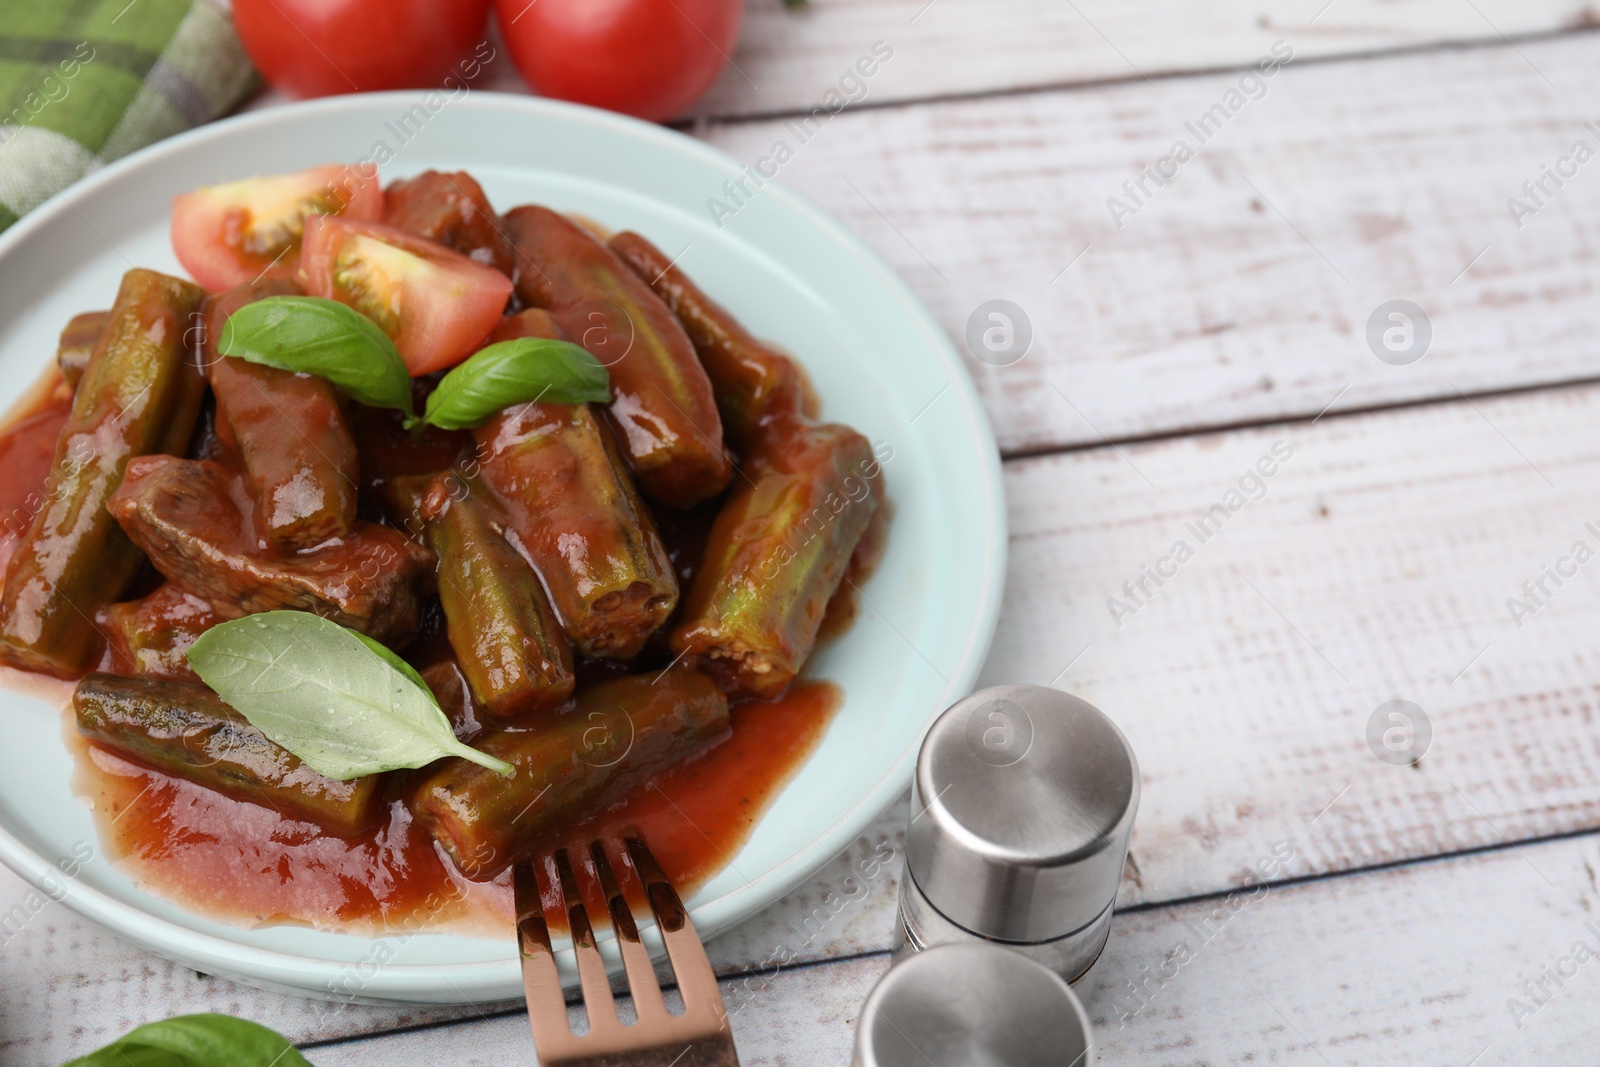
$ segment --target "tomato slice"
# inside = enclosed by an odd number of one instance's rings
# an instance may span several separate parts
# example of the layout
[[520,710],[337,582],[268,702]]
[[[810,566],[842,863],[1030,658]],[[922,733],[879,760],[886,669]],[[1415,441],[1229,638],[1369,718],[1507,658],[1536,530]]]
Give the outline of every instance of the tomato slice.
[[205,187],[174,198],[170,238],[179,261],[201,286],[216,293],[265,277],[294,277],[299,264],[296,255],[308,218],[335,215],[361,220],[376,220],[382,216],[383,198],[375,166],[328,164],[289,174],[249,179]]
[[452,366],[474,353],[500,320],[513,288],[507,275],[434,242],[385,225],[324,216],[307,220],[301,255],[300,281],[307,294],[338,300],[370,317],[393,341],[413,376],[420,376]]

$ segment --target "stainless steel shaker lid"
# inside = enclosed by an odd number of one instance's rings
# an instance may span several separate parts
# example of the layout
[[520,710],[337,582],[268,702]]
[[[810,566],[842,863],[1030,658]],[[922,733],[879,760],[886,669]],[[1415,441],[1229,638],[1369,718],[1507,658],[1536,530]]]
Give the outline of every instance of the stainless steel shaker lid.
[[1138,763],[1125,737],[1110,719],[1086,702],[1053,688],[1012,684],[979,691],[953,705],[932,725],[918,756],[907,845],[907,869],[916,886],[935,909],[960,926],[990,939],[1033,943],[1065,936],[1096,920],[1115,899],[1139,794]]
[[858,1023],[854,1067],[968,1067],[1001,1063],[1009,1067],[1093,1067],[1095,1059],[1088,1016],[1065,980],[1046,967],[1010,949],[978,942],[935,946],[894,965],[868,996]]

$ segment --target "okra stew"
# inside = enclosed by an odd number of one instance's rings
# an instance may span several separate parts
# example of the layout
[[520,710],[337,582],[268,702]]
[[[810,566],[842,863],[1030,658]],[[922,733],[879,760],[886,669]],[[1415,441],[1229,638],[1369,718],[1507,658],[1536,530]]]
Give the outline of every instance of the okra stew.
[[802,676],[814,647],[850,621],[852,589],[883,543],[882,456],[854,429],[821,421],[801,366],[749,332],[650,241],[529,204],[499,215],[469,174],[429,172],[382,187],[374,168],[334,166],[199,189],[174,199],[173,248],[192,281],[137,267],[125,274],[108,310],[83,312],[64,326],[55,365],[0,435],[5,580],[0,602],[0,664],[71,687],[69,740],[106,849],[142,885],[206,914],[243,924],[293,922],[340,930],[435,929],[510,918],[509,867],[566,849],[591,894],[594,841],[631,880],[621,837],[641,833],[679,886],[689,890],[727,863],[781,784],[810,754],[840,700],[830,684]]

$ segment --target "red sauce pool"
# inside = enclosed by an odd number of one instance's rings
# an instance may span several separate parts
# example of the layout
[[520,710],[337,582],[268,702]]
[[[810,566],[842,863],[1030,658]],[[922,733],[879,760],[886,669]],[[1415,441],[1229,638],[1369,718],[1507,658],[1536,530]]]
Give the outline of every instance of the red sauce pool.
[[[129,876],[179,904],[245,926],[287,922],[358,932],[448,926],[464,932],[509,932],[513,915],[509,874],[485,884],[466,881],[396,799],[387,823],[360,837],[342,838],[274,811],[138,765],[82,740],[69,724],[66,731],[79,759],[75,790],[93,801],[101,841]],[[624,832],[636,827],[684,896],[722,869],[743,844],[765,807],[816,747],[840,701],[836,686],[807,680],[773,703],[745,703],[733,707],[731,737],[699,759],[668,769],[615,806],[571,827],[551,848],[567,845],[575,868],[587,872],[589,842],[604,841],[618,875],[631,882],[619,842]],[[581,874],[595,924],[606,914],[604,900]]]
[[18,402],[4,420],[6,428],[0,435],[0,538],[4,543],[4,558],[9,559],[11,547],[27,529],[40,506],[52,464],[59,436],[71,409],[72,393],[53,366]]
[[[77,761],[74,791],[92,801],[102,844],[126,874],[163,898],[224,921],[245,925],[292,923],[356,933],[447,929],[493,935],[509,933],[513,914],[509,873],[490,883],[470,883],[413,822],[402,801],[394,799],[387,823],[360,837],[344,838],[268,809],[144,767],[83,741],[67,712],[64,733]],[[620,844],[624,832],[638,830],[685,897],[729,864],[772,799],[814,751],[842,699],[837,687],[825,682],[801,681],[778,701],[735,704],[730,738],[703,756],[656,776],[618,804],[568,828],[550,848],[567,847],[597,926],[606,914],[587,849],[592,841],[606,842],[611,864],[637,906],[642,896]],[[70,394],[53,368],[5,420],[0,446],[0,567],[31,517],[27,502],[46,485],[57,438],[70,408]],[[60,698],[70,683],[29,684],[35,676],[0,668],[0,683]],[[874,547],[857,554],[851,574],[864,574],[882,542],[873,537]],[[553,885],[553,861],[547,865],[546,886]],[[448,451],[454,442],[441,439],[437,452]],[[25,514],[14,532],[8,519]]]

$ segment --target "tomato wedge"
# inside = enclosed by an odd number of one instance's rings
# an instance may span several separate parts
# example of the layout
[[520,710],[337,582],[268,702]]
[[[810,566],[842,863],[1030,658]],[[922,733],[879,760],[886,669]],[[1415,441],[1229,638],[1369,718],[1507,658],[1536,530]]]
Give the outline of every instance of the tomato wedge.
[[370,317],[393,341],[413,376],[420,376],[452,366],[474,353],[500,320],[513,287],[507,275],[434,242],[385,225],[325,216],[308,219],[301,254],[300,281],[307,294],[338,300]]
[[294,277],[299,264],[296,255],[308,217],[335,215],[361,220],[377,220],[383,213],[383,197],[375,166],[328,164],[289,174],[249,179],[205,187],[174,198],[171,238],[178,259],[199,285],[213,292],[224,291],[263,277]]

